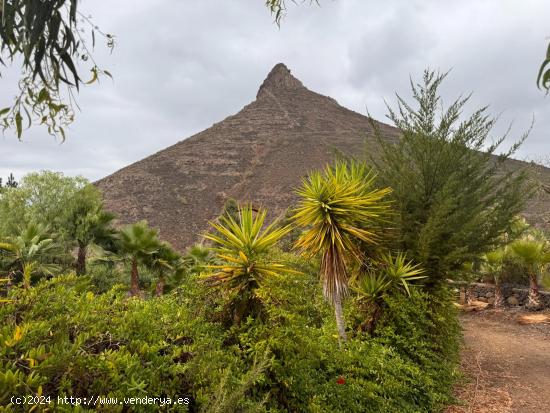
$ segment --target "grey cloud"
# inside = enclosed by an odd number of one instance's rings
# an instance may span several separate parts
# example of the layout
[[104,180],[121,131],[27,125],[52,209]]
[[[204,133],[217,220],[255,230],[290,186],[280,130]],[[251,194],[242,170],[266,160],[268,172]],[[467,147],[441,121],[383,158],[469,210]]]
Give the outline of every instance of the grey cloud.
[[[32,129],[21,144],[11,136],[0,140],[0,177],[12,171],[18,175],[41,169],[61,170],[70,175],[81,174],[91,179],[97,179],[193,134],[234,113],[253,99],[262,80],[275,63],[282,61],[311,89],[333,97],[343,105],[364,114],[367,106],[374,116],[382,119],[386,111],[383,99],[392,102],[395,90],[408,97],[410,74],[419,79],[424,68],[454,69],[444,87],[446,103],[463,92],[475,92],[470,108],[491,103],[494,114],[504,111],[499,132],[513,119],[518,133],[529,126],[533,113],[537,120],[530,139],[518,155],[535,157],[549,150],[547,133],[550,129],[549,100],[534,86],[534,75],[550,31],[543,16],[550,14],[550,3],[543,0],[509,1],[496,0],[478,1],[394,0],[383,2],[371,0],[321,0],[321,7],[289,4],[289,13],[278,29],[261,0],[237,0],[223,3],[218,0],[184,1],[123,0],[81,2],[82,10],[94,16],[94,21],[107,31],[117,34],[118,44],[112,56],[99,46],[96,52],[97,60],[114,74],[116,80],[103,79],[101,84],[85,88],[78,98],[82,109],[66,143],[59,145],[38,128]],[[10,82],[16,79],[16,70],[4,71],[0,84],[0,102],[8,101],[14,90]]]

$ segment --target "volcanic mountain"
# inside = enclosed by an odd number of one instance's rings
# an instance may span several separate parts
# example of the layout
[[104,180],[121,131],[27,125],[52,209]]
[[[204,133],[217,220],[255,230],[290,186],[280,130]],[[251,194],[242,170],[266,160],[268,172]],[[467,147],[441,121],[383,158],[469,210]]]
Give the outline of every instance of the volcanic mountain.
[[[283,214],[295,199],[294,190],[300,183],[301,178],[311,170],[323,167],[334,158],[336,152],[360,156],[367,150],[376,151],[377,147],[368,118],[341,106],[333,99],[308,90],[289,70],[284,64],[276,64],[260,87],[255,100],[236,114],[189,138],[124,168],[96,183],[104,195],[106,208],[118,214],[121,225],[144,219],[160,230],[160,236],[182,251],[200,240],[200,234],[208,229],[208,221],[220,215],[227,200],[250,201],[254,205],[268,207],[271,217]],[[525,214],[539,223],[550,205],[550,196],[542,195],[529,204]],[[387,139],[398,140],[399,132],[396,128],[379,123],[380,130]],[[536,168],[545,182],[550,183],[550,169]],[[509,166],[516,169],[526,164],[519,161],[509,161]]]

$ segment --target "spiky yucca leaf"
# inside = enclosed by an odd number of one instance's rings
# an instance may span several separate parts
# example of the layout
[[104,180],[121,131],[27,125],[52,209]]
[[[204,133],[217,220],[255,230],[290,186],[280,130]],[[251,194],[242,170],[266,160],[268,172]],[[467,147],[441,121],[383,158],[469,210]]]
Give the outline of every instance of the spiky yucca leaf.
[[399,251],[396,255],[389,254],[383,255],[382,262],[384,267],[384,271],[389,278],[401,284],[401,286],[410,296],[409,283],[408,282],[426,278],[426,276],[422,275],[425,271],[421,268],[419,264],[413,264],[412,261],[407,261],[405,254]]
[[266,257],[266,253],[286,234],[291,230],[290,226],[278,227],[277,220],[262,230],[267,213],[266,209],[260,209],[255,215],[252,206],[248,205],[238,209],[238,220],[233,219],[230,215],[220,217],[219,222],[209,222],[216,232],[204,234],[204,238],[214,242],[213,248],[222,264],[207,266],[217,271],[205,277],[213,286],[222,285],[229,291],[236,294],[246,291],[250,292],[260,285],[264,277],[277,277],[285,273],[298,273],[281,264],[270,262]]
[[387,295],[388,290],[392,283],[392,280],[388,279],[385,273],[381,272],[370,271],[359,278],[353,279],[350,283],[350,288],[357,294],[359,298],[371,302],[377,302]]
[[351,282],[351,287],[358,295],[360,299],[364,299],[368,301],[378,301],[382,299],[393,291],[401,289],[410,295],[409,282],[426,278],[426,276],[422,275],[424,271],[419,264],[414,264],[406,259],[406,255],[400,252],[394,255],[390,253],[382,255],[378,268],[371,270],[366,273],[354,277]]
[[295,243],[295,247],[308,256],[314,256],[322,252],[321,278],[325,297],[333,303],[347,293],[347,261],[351,257],[361,260],[361,255],[357,244],[358,240],[375,244],[378,236],[367,227],[374,220],[382,218],[387,212],[389,204],[383,200],[390,192],[390,188],[378,189],[372,188],[375,176],[364,164],[337,162],[334,167],[327,166],[323,173],[316,171],[303,180],[302,188],[297,191],[300,200],[293,216],[294,222],[299,226],[307,228]]
[[215,243],[214,251],[221,253],[237,253],[241,251],[247,255],[257,255],[265,252],[274,245],[286,234],[290,231],[290,226],[278,227],[278,221],[273,222],[262,231],[267,213],[267,210],[260,208],[255,215],[252,207],[249,205],[239,209],[238,214],[239,218],[238,221],[228,215],[220,217],[218,222],[210,222],[210,224],[217,232],[204,234],[204,238],[211,240]]

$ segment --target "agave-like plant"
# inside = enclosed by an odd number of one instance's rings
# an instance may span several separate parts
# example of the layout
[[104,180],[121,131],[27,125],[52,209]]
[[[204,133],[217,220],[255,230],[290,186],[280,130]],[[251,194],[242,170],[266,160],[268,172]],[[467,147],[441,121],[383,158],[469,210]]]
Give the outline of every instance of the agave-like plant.
[[300,200],[292,218],[296,225],[305,229],[295,244],[295,248],[301,250],[304,255],[310,257],[321,255],[321,279],[325,298],[334,306],[336,321],[340,339],[346,341],[345,323],[343,318],[342,301],[348,290],[348,268],[354,262],[361,262],[363,258],[358,243],[362,241],[368,243],[375,243],[378,235],[367,227],[371,222],[384,216],[389,206],[383,199],[391,192],[389,188],[380,189],[374,188],[375,174],[363,164],[352,162],[337,162],[334,167],[327,166],[323,172],[315,171],[303,180],[302,188],[297,191]]
[[264,228],[267,211],[260,208],[255,214],[251,204],[238,209],[238,219],[234,219],[231,215],[224,215],[220,217],[218,222],[209,222],[215,232],[204,234],[204,238],[213,242],[213,249],[220,264],[207,266],[215,271],[204,278],[210,285],[222,287],[227,291],[231,298],[234,309],[233,319],[235,324],[240,323],[243,318],[257,310],[260,303],[259,299],[256,295],[256,290],[267,277],[278,277],[282,275],[297,272],[279,263],[272,262],[268,256],[269,250],[290,230],[289,226],[279,226],[277,220]]
[[507,253],[507,249],[504,247],[485,253],[482,257],[482,271],[488,274],[494,278],[495,287],[495,291],[493,307],[496,309],[502,309],[504,306],[504,297],[502,292],[501,279],[504,265],[504,261]]
[[366,310],[370,312],[370,316],[360,325],[360,330],[368,332],[372,334],[382,313],[385,297],[401,290],[410,296],[409,282],[427,278],[423,275],[424,271],[419,265],[407,260],[406,256],[401,251],[394,255],[390,253],[382,255],[378,263],[375,268],[370,268],[366,271],[356,273],[350,281],[350,287],[357,295],[357,299],[360,305]]

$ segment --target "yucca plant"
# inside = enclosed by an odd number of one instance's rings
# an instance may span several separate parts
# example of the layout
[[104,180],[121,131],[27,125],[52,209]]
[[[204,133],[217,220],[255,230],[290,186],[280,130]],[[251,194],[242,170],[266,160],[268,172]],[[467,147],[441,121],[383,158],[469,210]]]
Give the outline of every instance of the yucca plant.
[[59,248],[54,239],[49,237],[48,232],[48,228],[42,225],[34,223],[31,223],[22,229],[19,235],[10,238],[5,242],[0,242],[0,250],[5,252],[8,262],[7,267],[12,270],[21,274],[23,279],[23,287],[29,289],[33,275],[38,274],[52,275],[59,270],[59,266],[54,263],[54,258],[59,253]]
[[530,285],[528,302],[527,307],[535,310],[540,308],[540,304],[538,287],[538,278],[544,267],[550,263],[550,250],[546,241],[538,239],[529,235],[510,243],[510,247],[514,257],[526,268],[528,274]]
[[327,166],[323,172],[315,171],[303,180],[302,187],[297,192],[300,199],[292,219],[296,225],[305,229],[294,245],[308,258],[321,255],[321,278],[324,296],[334,307],[337,326],[340,339],[346,341],[345,323],[343,318],[342,301],[348,290],[348,269],[352,262],[361,262],[363,258],[357,242],[376,243],[377,235],[368,225],[386,215],[389,204],[383,200],[390,192],[390,188],[378,189],[374,188],[375,174],[364,165],[354,162],[340,162],[336,163],[333,167]]
[[259,209],[255,214],[250,204],[238,209],[238,219],[234,219],[231,215],[222,215],[217,222],[209,222],[215,232],[204,234],[204,238],[213,242],[212,248],[221,264],[207,266],[215,271],[205,277],[206,282],[215,287],[222,287],[228,293],[233,309],[233,322],[238,325],[243,318],[250,314],[256,314],[259,310],[261,303],[255,292],[265,279],[269,277],[278,277],[282,275],[297,272],[281,264],[270,261],[268,254],[271,248],[290,230],[289,226],[280,227],[276,221],[264,228],[265,219],[268,212],[264,209]]
[[493,307],[496,309],[502,309],[504,306],[504,297],[502,291],[501,281],[505,259],[506,257],[507,251],[504,247],[485,253],[482,257],[482,271],[488,274],[494,278],[495,287],[495,291]]
[[410,296],[409,282],[427,278],[423,275],[424,271],[419,265],[407,260],[405,254],[399,252],[394,255],[390,253],[382,255],[377,264],[366,271],[359,271],[350,281],[350,287],[357,295],[357,301],[364,311],[370,314],[360,326],[360,330],[369,332],[372,335],[382,314],[385,296],[393,294],[402,291]]

